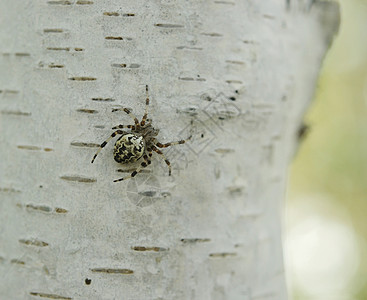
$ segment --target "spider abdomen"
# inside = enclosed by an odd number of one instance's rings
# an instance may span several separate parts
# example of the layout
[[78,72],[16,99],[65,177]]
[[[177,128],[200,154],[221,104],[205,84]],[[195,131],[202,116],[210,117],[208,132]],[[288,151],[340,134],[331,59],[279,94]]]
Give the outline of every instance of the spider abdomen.
[[114,149],[114,158],[116,162],[121,163],[127,163],[136,161],[142,157],[145,151],[145,145],[143,137],[131,133],[127,133],[123,135],[116,141]]

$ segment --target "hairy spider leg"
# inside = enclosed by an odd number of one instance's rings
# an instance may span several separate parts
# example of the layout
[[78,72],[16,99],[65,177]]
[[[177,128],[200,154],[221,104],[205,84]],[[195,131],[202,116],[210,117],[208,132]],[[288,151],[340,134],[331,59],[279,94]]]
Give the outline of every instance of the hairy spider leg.
[[140,128],[140,126],[139,122],[137,118],[129,109],[125,108],[116,108],[118,109],[113,109],[112,112],[120,111],[124,111],[126,113],[134,120],[135,126],[136,128]]
[[117,182],[125,180],[133,177],[140,172],[141,172],[141,170],[151,164],[151,161],[146,154],[143,156],[144,160],[136,170],[134,171],[128,176],[118,179],[114,180],[114,182]]
[[150,100],[149,101],[148,85],[146,85],[146,103],[144,115],[141,121],[140,125],[143,126],[144,126],[147,119],[148,113],[148,108]]
[[100,145],[98,150],[94,156],[91,162],[92,163],[93,163],[95,159],[100,152],[112,138],[113,138],[118,134],[122,135],[122,134],[126,133],[125,132],[121,130],[116,130],[118,131],[113,132],[109,138]]
[[116,129],[120,128],[121,129],[126,128],[130,129],[135,130],[135,126],[133,125],[123,125],[122,124],[112,127],[112,129]]
[[153,145],[153,149],[152,147],[153,151],[154,151],[160,155],[161,155],[161,156],[164,160],[167,165],[168,165],[169,171],[169,176],[171,176],[171,166],[170,162],[166,157],[164,154],[164,153],[154,146]]
[[190,140],[192,136],[191,136],[185,140],[175,141],[177,142],[171,142],[163,144],[158,142],[156,144],[157,147],[161,148],[165,148],[175,145],[179,144],[183,144],[189,140]]
[[[118,169],[115,171],[122,173],[128,173],[136,170],[136,168],[131,168],[129,169]],[[151,170],[143,170],[143,169],[139,172],[142,173],[151,173]]]

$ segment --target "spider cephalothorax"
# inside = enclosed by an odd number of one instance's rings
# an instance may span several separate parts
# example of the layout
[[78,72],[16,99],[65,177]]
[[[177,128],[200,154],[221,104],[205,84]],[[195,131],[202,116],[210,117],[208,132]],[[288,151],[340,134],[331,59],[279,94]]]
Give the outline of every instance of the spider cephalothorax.
[[[159,154],[165,161],[169,169],[169,175],[171,175],[171,166],[169,161],[159,148],[164,148],[178,144],[184,144],[187,140],[180,140],[180,141],[163,144],[159,143],[156,138],[159,132],[158,129],[153,128],[151,120],[147,120],[149,102],[148,87],[146,84],[146,104],[144,116],[140,122],[138,120],[131,112],[129,109],[125,108],[113,109],[112,112],[124,110],[134,121],[134,125],[119,125],[112,128],[113,129],[119,129],[114,131],[108,139],[101,144],[97,152],[91,162],[92,164],[99,153],[111,139],[117,135],[121,135],[115,144],[114,151],[114,158],[117,163],[126,163],[135,162],[143,158],[144,160],[130,175],[113,181],[115,182],[120,181],[133,177],[149,164],[151,164],[151,159],[153,151]],[[130,132],[123,131],[124,128],[130,129]]]

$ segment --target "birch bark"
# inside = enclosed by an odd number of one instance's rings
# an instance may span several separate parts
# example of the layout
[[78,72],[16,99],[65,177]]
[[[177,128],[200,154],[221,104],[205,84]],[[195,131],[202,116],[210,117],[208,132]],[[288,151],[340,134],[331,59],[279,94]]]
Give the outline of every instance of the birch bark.
[[[1,112],[0,249],[0,299],[286,299],[281,234],[281,216],[288,165],[297,144],[296,134],[313,94],[321,62],[340,22],[336,3],[312,1],[165,1],[8,0],[0,2],[0,108]],[[146,83],[150,88],[150,114],[155,128],[160,129],[160,142],[168,142],[194,135],[190,143],[165,150],[174,169],[170,178],[164,161],[156,156],[150,169],[128,181],[117,183],[111,181],[126,174],[115,172],[121,167],[112,158],[113,141],[105,147],[93,164],[89,163],[99,144],[112,133],[111,126],[132,123],[127,115],[110,112],[114,107],[130,107],[139,118],[144,110]]]

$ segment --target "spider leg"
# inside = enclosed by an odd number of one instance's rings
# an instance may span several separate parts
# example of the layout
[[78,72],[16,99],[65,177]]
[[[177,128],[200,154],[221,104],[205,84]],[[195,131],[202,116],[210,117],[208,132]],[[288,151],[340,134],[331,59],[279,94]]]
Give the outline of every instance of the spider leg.
[[147,119],[148,111],[149,102],[150,102],[149,98],[148,89],[148,85],[146,85],[146,101],[145,112],[140,124],[142,126],[144,126]]
[[135,128],[135,126],[133,125],[120,125],[122,124],[115,126],[111,129],[116,129],[120,128],[121,129],[126,128],[134,130]]
[[[122,173],[128,173],[136,170],[136,168],[132,168],[130,169],[118,169],[115,171]],[[145,170],[143,169],[139,172],[142,173],[151,173],[151,170]]]
[[117,109],[112,109],[112,112],[119,111],[123,111],[129,115],[134,121],[135,125],[136,128],[140,128],[140,125],[138,120],[136,116],[132,113],[131,112],[128,108],[115,108]]
[[118,182],[121,181],[134,177],[137,173],[141,172],[142,169],[146,167],[150,164],[151,164],[151,161],[146,154],[143,156],[144,160],[137,169],[133,171],[130,175],[119,179],[114,180],[114,182]]
[[191,139],[192,136],[191,136],[185,140],[175,141],[177,142],[172,142],[164,144],[162,144],[158,142],[156,144],[157,147],[161,148],[165,148],[175,145],[179,144],[183,144],[187,141]]
[[118,134],[123,134],[125,133],[121,130],[116,130],[118,131],[113,132],[109,138],[100,145],[98,150],[94,156],[91,162],[92,164],[99,153],[105,146],[110,140]]
[[168,166],[169,170],[169,176],[171,176],[171,166],[170,162],[166,157],[163,152],[154,146],[153,145],[153,149],[152,147],[153,151],[154,151],[160,155],[161,155],[165,162]]

